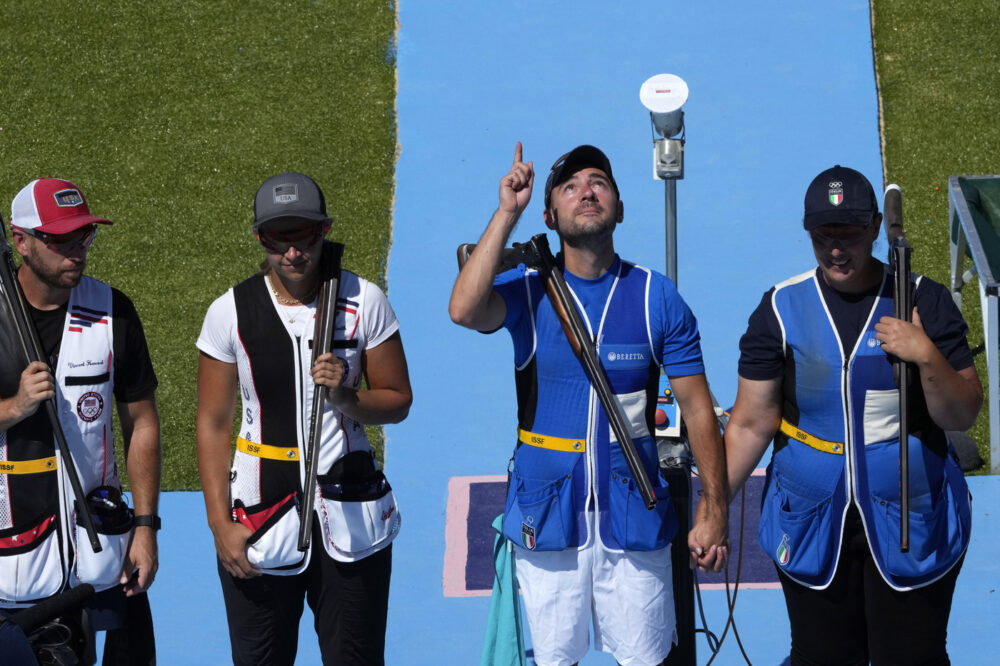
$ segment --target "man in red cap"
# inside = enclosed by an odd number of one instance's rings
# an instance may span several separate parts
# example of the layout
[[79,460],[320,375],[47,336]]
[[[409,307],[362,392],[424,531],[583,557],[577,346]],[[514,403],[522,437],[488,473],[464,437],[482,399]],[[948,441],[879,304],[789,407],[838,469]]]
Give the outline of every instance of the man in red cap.
[[[10,225],[13,245],[23,260],[17,276],[46,359],[15,367],[9,357],[0,369],[0,488],[0,608],[26,607],[76,585],[91,583],[98,592],[90,603],[92,627],[109,630],[104,663],[155,663],[149,602],[144,593],[153,581],[158,565],[156,534],[159,524],[157,511],[161,466],[160,427],[155,398],[157,384],[141,323],[132,302],[121,292],[84,275],[87,253],[105,219],[93,216],[79,188],[62,179],[38,179],[25,186],[12,201]],[[76,511],[46,412],[38,407],[48,398],[55,398],[59,418],[103,549],[96,554],[75,519]],[[117,403],[135,515],[122,498],[113,442],[112,400]]]

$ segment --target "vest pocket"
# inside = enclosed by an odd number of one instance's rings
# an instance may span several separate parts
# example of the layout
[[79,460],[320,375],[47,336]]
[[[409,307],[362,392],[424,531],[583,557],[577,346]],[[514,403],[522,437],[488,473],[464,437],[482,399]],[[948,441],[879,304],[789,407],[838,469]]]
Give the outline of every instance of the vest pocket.
[[658,550],[666,547],[677,533],[678,524],[673,505],[669,500],[668,483],[658,474],[659,485],[653,487],[654,496],[659,498],[653,509],[647,509],[633,477],[612,472],[609,479],[610,515],[612,535],[624,549],[640,551]]
[[505,537],[529,550],[547,551],[564,550],[575,541],[576,522],[572,499],[572,476],[568,474],[556,480],[544,480],[530,479],[520,476],[515,468],[513,474],[504,518],[503,529]]
[[329,474],[317,477],[318,506],[326,551],[335,560],[348,562],[360,559],[387,546],[397,535],[401,522],[399,510],[391,487],[383,472],[376,468],[370,452],[357,451],[346,455],[335,463]]
[[836,551],[836,539],[832,528],[831,501],[828,497],[818,502],[813,499],[799,496],[781,484],[780,479],[772,478],[763,503],[759,528],[759,539],[762,548],[785,572],[794,577],[811,578],[828,574]]
[[73,568],[74,584],[89,583],[98,591],[110,588],[119,583],[133,525],[133,513],[122,496],[120,489],[110,486],[101,486],[88,493],[86,500],[94,525],[101,551],[95,554],[86,531],[80,523],[79,511],[74,522],[75,563]]
[[[931,499],[931,510],[927,512],[915,512],[911,510],[909,514],[910,548],[907,553],[900,552],[899,545],[901,512],[899,503],[873,495],[875,523],[879,543],[885,555],[886,572],[897,577],[910,578],[933,577],[950,567],[962,553],[965,547],[964,532],[958,510],[949,484],[945,481],[940,489]],[[920,502],[915,497],[911,504]]]
[[[295,509],[297,495],[294,491],[275,503],[246,506],[238,498],[234,503],[233,514],[235,519],[253,531],[247,542],[247,560],[254,566],[281,575],[281,570],[296,569],[302,564],[306,554],[298,550],[299,513]],[[283,573],[296,573],[294,570]]]
[[2,561],[0,568],[0,598],[11,602],[33,601],[56,594],[62,588],[64,580],[63,567],[56,527],[56,516],[52,515],[44,518],[26,530],[20,527],[0,531],[0,557]]

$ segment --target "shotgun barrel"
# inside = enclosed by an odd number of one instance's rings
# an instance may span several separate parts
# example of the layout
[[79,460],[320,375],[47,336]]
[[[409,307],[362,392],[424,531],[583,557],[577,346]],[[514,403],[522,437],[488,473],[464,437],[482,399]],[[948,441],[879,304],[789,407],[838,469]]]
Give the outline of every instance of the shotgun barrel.
[[[901,190],[898,185],[890,184],[884,193],[884,205],[887,238],[889,243],[889,261],[893,279],[894,317],[909,322],[911,318],[913,296],[910,276],[912,248],[906,240],[903,223]],[[900,492],[900,552],[907,553],[910,547],[909,518],[909,386],[912,374],[910,364],[898,358],[893,359],[894,377],[899,388]]]
[[[16,278],[16,271],[13,259],[13,251],[7,239],[4,223],[0,218],[0,254],[4,255],[0,261],[0,287],[14,320],[14,327],[24,357],[27,362],[41,361],[47,363],[37,330],[27,308],[27,303],[19,282]],[[55,439],[57,448],[74,496],[79,521],[86,531],[92,550],[96,553],[101,552],[102,548],[93,521],[65,435],[60,422],[54,397],[44,401],[43,406]]]
[[[311,367],[320,356],[332,350],[336,315],[336,304],[339,286],[341,260],[344,247],[342,244],[324,241],[320,263],[320,273],[323,277],[318,294],[311,362]],[[312,516],[315,499],[317,480],[317,469],[322,433],[323,414],[328,393],[328,386],[316,385],[314,389],[311,415],[308,436],[308,449],[306,453],[306,475],[303,487],[303,498],[298,539],[298,550],[304,552],[310,548]]]

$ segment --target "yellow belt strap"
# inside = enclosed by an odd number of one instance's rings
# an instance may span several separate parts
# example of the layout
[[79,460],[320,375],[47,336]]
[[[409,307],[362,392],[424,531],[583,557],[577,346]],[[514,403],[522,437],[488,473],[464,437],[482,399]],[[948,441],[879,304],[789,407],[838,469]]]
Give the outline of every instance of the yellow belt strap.
[[581,438],[577,439],[556,437],[536,434],[522,429],[518,429],[518,436],[520,441],[527,445],[545,449],[575,453],[581,453],[586,451],[585,440]]
[[283,461],[297,461],[299,457],[298,447],[283,447],[254,443],[240,437],[237,440],[237,449],[242,452],[257,457]]
[[32,460],[14,461],[0,461],[0,474],[32,474],[53,471],[57,469],[57,463],[56,459],[53,455],[52,457]]
[[834,442],[820,439],[806,432],[791,424],[787,420],[782,419],[780,431],[789,437],[805,444],[810,447],[823,452],[838,455],[844,455],[844,444],[841,442]]

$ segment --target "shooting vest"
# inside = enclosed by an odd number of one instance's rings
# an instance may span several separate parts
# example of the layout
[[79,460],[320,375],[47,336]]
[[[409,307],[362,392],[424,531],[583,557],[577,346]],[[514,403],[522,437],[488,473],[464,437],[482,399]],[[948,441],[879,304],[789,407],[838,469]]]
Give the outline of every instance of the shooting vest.
[[874,560],[884,580],[897,591],[930,584],[948,572],[965,551],[969,541],[971,522],[968,488],[946,436],[928,417],[917,377],[911,385],[910,484],[910,551],[902,554],[899,549],[900,510],[898,390],[894,381],[891,361],[882,349],[873,326],[884,316],[893,316],[892,286],[886,277],[853,350],[845,355],[813,269],[776,286],[771,301],[784,335],[786,373],[783,382],[783,426],[776,435],[763,496],[759,535],[761,546],[790,577],[802,584],[821,590],[830,584],[836,571],[846,515],[852,502],[859,510]]
[[[303,571],[311,555],[297,550],[297,537],[314,387],[310,371],[314,328],[314,308],[304,336],[298,337],[278,314],[277,304],[263,276],[256,275],[233,287],[239,342],[237,362],[242,401],[242,419],[230,477],[230,492],[235,518],[255,532],[249,542],[249,560],[269,574],[290,575]],[[380,475],[364,428],[325,401],[317,471],[320,478],[314,505],[321,524],[326,550],[337,561],[356,561],[388,545],[399,530],[399,515],[388,484],[351,502],[337,501],[331,492],[323,493],[320,487],[330,474],[341,476],[346,462],[354,482],[359,474],[368,486]],[[351,300],[361,279],[344,270],[337,305],[333,350],[347,362],[348,372],[343,385],[356,389],[361,385],[361,350],[354,336],[362,311],[361,303]]]
[[[128,535],[99,535],[103,552],[94,553],[83,529],[77,525],[74,498],[43,404],[34,414],[0,435],[0,525],[0,606],[28,605],[62,590],[66,584],[92,583],[100,591],[118,583]],[[112,419],[114,363],[112,296],[110,286],[85,276],[70,295],[55,372],[57,413],[85,494],[99,486],[120,487],[115,458]],[[0,394],[7,399],[17,392],[21,368],[16,373],[4,372]]]
[[[610,549],[653,550],[665,547],[676,533],[677,523],[667,490],[667,484],[659,472],[652,420],[659,380],[658,347],[650,338],[648,297],[651,272],[621,260],[611,267],[614,279],[598,322],[591,322],[575,294],[578,308],[592,338],[598,340],[597,352],[658,500],[654,510],[647,510],[605,414],[578,358],[574,355],[537,271],[527,271],[523,281],[530,295],[536,348],[524,365],[516,370],[519,419],[519,438],[510,475],[503,528],[504,536],[525,548],[535,550],[558,550],[585,545],[596,537]],[[592,534],[594,527],[587,519],[589,506],[597,514],[597,535]]]

